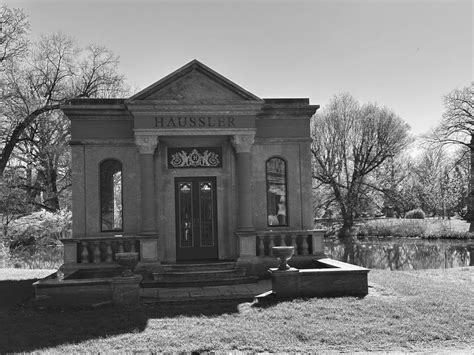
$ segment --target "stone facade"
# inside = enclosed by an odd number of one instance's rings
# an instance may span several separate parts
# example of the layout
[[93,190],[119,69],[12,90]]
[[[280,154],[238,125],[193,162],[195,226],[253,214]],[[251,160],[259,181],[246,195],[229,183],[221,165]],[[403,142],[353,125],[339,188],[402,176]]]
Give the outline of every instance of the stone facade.
[[[190,235],[195,251],[185,254],[187,260],[199,259],[200,250],[194,243],[194,235],[201,233],[201,247],[207,233],[214,233],[215,240],[208,243],[217,249],[211,260],[251,260],[257,256],[256,235],[260,232],[284,232],[312,230],[310,119],[319,106],[309,104],[309,99],[261,99],[243,89],[197,61],[193,61],[178,70],[128,99],[74,99],[61,107],[71,120],[73,204],[73,241],[109,239],[110,243],[102,245],[96,242],[67,248],[69,259],[82,255],[91,260],[102,260],[110,249],[118,248],[112,237],[118,234],[133,241],[120,244],[131,245],[139,240],[141,254],[148,263],[173,263],[180,260],[178,248],[183,248]],[[121,163],[121,186],[120,209],[112,213],[121,213],[120,228],[107,229],[101,219],[107,208],[101,198],[101,162],[112,159]],[[267,161],[277,157],[286,168],[277,184],[286,188],[286,193],[269,184]],[[268,189],[275,190],[280,215],[268,216]],[[201,189],[200,202],[196,204],[194,195],[186,208],[185,193],[194,194],[191,189]],[[202,232],[205,225],[203,209],[209,209],[207,231]],[[173,155],[169,152],[174,152],[175,167],[169,162]],[[199,211],[199,217],[187,216]],[[209,156],[219,161],[209,163]]]

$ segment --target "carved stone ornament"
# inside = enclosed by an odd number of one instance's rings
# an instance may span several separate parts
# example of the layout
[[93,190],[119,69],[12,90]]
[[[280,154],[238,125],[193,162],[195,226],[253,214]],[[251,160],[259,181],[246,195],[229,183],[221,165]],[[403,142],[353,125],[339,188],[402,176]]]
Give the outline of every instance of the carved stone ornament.
[[137,147],[140,154],[154,154],[154,152],[158,143],[158,138],[157,136],[147,135],[136,135],[135,138],[135,143]]
[[235,148],[237,153],[249,153],[253,144],[254,144],[254,139],[255,135],[253,134],[243,134],[241,135],[236,135],[232,136],[231,142],[234,147]]
[[217,168],[222,167],[222,150],[219,146],[214,148],[168,148],[168,168]]

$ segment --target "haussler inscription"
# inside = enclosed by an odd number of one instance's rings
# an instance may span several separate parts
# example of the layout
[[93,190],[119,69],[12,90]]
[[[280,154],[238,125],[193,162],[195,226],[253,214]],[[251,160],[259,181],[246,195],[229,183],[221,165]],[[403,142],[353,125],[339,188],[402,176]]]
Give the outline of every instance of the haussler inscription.
[[156,116],[155,119],[155,127],[159,128],[223,128],[236,127],[234,120],[234,117],[225,117],[203,116]]

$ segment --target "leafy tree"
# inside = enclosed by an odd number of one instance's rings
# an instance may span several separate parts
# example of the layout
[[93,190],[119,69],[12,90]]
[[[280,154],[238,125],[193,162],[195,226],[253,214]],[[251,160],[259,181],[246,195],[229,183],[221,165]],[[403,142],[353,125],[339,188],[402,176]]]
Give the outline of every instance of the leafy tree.
[[398,156],[409,143],[408,126],[388,108],[369,103],[361,105],[349,94],[335,95],[321,113],[315,115],[312,127],[313,141],[312,145],[313,165],[313,178],[330,187],[334,198],[338,205],[343,222],[340,232],[340,236],[345,237],[350,236],[356,215],[361,214],[361,203],[373,189],[369,178],[391,157]]

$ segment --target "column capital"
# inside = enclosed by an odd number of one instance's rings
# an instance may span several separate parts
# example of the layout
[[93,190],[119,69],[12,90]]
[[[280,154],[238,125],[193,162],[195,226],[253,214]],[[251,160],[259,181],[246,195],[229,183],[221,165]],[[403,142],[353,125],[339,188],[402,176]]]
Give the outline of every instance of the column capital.
[[233,135],[231,138],[231,142],[235,149],[236,149],[237,153],[249,153],[254,142],[255,134],[253,133],[251,134],[241,134]]
[[158,137],[155,135],[135,135],[135,143],[137,147],[140,154],[153,154],[158,144]]

